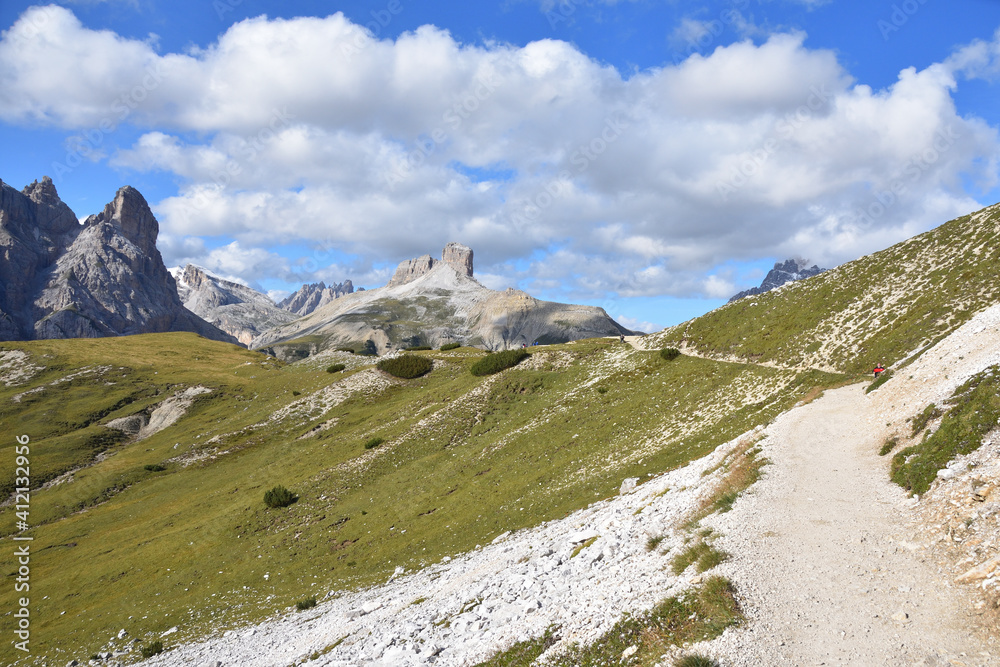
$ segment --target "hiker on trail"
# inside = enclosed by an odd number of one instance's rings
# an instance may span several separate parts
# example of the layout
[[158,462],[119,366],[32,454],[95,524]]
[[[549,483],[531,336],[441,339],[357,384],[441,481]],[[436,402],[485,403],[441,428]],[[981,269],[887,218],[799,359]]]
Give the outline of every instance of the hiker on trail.
[[874,377],[878,379],[879,375],[885,371],[884,365],[880,363],[878,364],[877,364],[873,370]]
[[621,334],[620,332],[620,341],[621,343],[625,343],[625,339],[624,334]]

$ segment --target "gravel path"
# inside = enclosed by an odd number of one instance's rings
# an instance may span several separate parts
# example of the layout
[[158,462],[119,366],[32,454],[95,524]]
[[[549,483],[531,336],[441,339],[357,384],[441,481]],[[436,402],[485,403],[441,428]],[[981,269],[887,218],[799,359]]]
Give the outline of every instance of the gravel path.
[[886,480],[885,460],[877,456],[879,429],[871,427],[870,412],[877,409],[877,401],[864,394],[864,384],[828,392],[818,400],[784,414],[770,426],[762,449],[773,464],[766,468],[766,477],[728,513],[705,521],[724,533],[718,544],[734,556],[718,570],[732,579],[741,593],[750,622],[707,645],[705,651],[728,665],[998,665],[974,633],[965,595],[918,550],[905,524],[915,502]]

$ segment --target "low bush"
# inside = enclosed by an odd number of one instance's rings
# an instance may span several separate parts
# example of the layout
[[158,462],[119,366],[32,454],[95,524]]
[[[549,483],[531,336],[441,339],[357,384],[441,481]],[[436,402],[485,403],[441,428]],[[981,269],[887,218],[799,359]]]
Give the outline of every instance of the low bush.
[[333,373],[342,371],[346,369],[346,364],[334,364],[326,368],[326,372]]
[[921,495],[927,491],[936,477],[937,471],[943,468],[957,456],[970,453],[980,447],[984,436],[995,428],[1000,418],[1000,368],[993,366],[975,376],[958,388],[948,402],[952,407],[944,414],[939,428],[932,435],[926,435],[921,443],[904,449],[894,455],[891,465],[891,477],[893,481],[913,493]]
[[377,348],[374,342],[370,339],[366,341],[361,350],[357,351],[356,354],[364,356],[378,356]]
[[366,450],[375,448],[379,446],[385,442],[384,438],[378,437],[372,437],[364,443],[364,447]]
[[163,652],[164,648],[162,643],[160,640],[156,640],[141,648],[141,653],[144,658],[149,658],[154,656]]
[[894,436],[886,440],[883,445],[879,452],[879,456],[884,456],[890,453],[895,447],[898,443],[898,438]]
[[473,364],[470,369],[471,373],[476,376],[484,376],[494,374],[516,365],[531,355],[523,348],[502,351],[487,355]]
[[943,411],[934,404],[936,403],[930,403],[920,414],[914,417],[911,425],[912,429],[911,436],[914,437],[924,430],[929,422],[943,415]]
[[431,359],[421,356],[405,354],[401,356],[382,360],[378,362],[377,368],[396,377],[404,379],[411,379],[419,377],[431,371],[433,367],[433,363]]
[[159,464],[148,464],[144,466],[144,470],[152,472],[159,472],[167,470],[165,467]]
[[421,346],[412,346],[404,348],[405,351],[428,351],[434,349],[430,346],[419,345]]
[[674,667],[719,667],[719,663],[714,659],[698,654],[691,654],[679,659],[674,663]]
[[297,610],[302,611],[315,607],[317,603],[316,597],[311,597],[300,601],[296,602],[296,606]]
[[283,486],[279,485],[265,492],[264,499],[265,504],[270,508],[281,508],[289,506],[297,501],[298,497],[293,493]]
[[440,347],[440,351],[447,351],[460,348],[462,343],[453,342],[455,343],[449,343],[445,344]]
[[663,359],[667,361],[671,361],[675,359],[681,355],[680,351],[675,348],[665,348],[660,351],[660,355]]

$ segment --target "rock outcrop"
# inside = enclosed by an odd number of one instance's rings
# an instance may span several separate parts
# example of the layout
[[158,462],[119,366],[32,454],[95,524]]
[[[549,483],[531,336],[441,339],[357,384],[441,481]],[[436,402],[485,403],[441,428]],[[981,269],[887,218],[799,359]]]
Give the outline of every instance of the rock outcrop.
[[177,294],[176,286],[155,246],[159,226],[142,195],[132,187],[122,187],[100,214],[89,216],[82,224],[59,198],[51,179],[46,177],[18,192],[0,181],[0,251],[4,260],[0,265],[0,278],[5,286],[0,301],[0,339],[15,340],[111,336],[172,331],[190,331],[212,339],[236,342],[230,337],[184,308]]
[[[459,244],[448,244],[438,262],[428,255],[402,262],[386,287],[350,294],[331,302],[300,319],[267,332],[254,341],[252,348],[278,348],[285,346],[298,355],[344,346],[358,347],[370,339],[381,353],[403,347],[418,345],[438,346],[445,343],[456,342],[495,350],[539,343],[556,343],[579,339],[633,333],[613,321],[602,308],[541,301],[513,288],[500,292],[488,289],[473,279],[472,250]],[[309,336],[308,349],[293,349],[300,343],[289,342]]]
[[185,307],[194,313],[235,338],[242,344],[249,346],[255,337],[269,328],[292,321],[296,315],[275,305],[269,297],[247,286],[214,276],[205,269],[189,264],[183,269],[170,269],[177,284],[178,293]]
[[738,293],[729,299],[729,303],[747,296],[758,295],[779,287],[787,283],[815,276],[827,270],[814,264],[811,268],[806,266],[807,262],[803,260],[788,259],[784,262],[775,263],[774,267],[767,274],[759,287],[755,287]]
[[353,281],[349,280],[329,286],[322,282],[303,285],[300,289],[277,304],[279,308],[300,316],[306,315],[334,300],[343,296],[354,292]]

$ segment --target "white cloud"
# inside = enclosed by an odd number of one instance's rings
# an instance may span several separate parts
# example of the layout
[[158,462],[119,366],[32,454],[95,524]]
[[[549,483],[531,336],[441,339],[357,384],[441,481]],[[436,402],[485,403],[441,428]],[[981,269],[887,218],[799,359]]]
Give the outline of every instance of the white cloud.
[[[525,45],[457,43],[447,32],[427,25],[394,40],[377,40],[339,13],[325,18],[251,19],[232,25],[212,46],[183,53],[158,54],[154,38],[143,41],[85,28],[69,10],[53,6],[29,9],[0,40],[0,121],[86,130],[127,123],[143,134],[109,159],[117,167],[171,172],[181,183],[178,192],[154,205],[164,231],[161,248],[170,257],[197,257],[246,280],[308,274],[271,250],[285,244],[330,247],[370,262],[346,268],[375,281],[383,276],[370,265],[435,251],[451,240],[474,247],[478,273],[492,285],[520,284],[590,299],[664,294],[720,297],[734,284],[715,268],[726,260],[804,255],[828,267],[885,246],[978,206],[961,185],[968,179],[987,189],[997,183],[1000,142],[995,126],[958,114],[953,97],[963,78],[996,76],[1000,38],[961,47],[937,65],[902,71],[894,85],[877,90],[856,81],[830,50],[806,48],[803,34],[773,34],[761,43],[741,41],[686,60],[626,76],[559,40],[543,40]],[[198,247],[197,236],[233,237],[237,245],[210,251]],[[692,20],[681,27],[691,37],[707,27]]]

